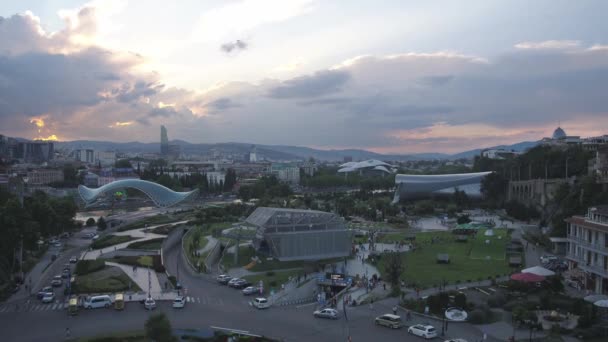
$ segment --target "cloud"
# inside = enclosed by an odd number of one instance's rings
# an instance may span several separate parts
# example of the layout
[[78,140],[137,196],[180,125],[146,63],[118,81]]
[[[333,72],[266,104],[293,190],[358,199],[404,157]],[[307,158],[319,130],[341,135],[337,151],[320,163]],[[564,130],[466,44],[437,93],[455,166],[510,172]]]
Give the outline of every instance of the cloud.
[[534,42],[522,42],[515,45],[515,48],[519,49],[528,50],[535,50],[558,49],[575,49],[581,47],[581,42],[577,40],[546,40],[548,41]]
[[248,45],[245,41],[241,40],[235,40],[237,41],[225,43],[220,46],[220,50],[228,54],[234,51],[244,50],[247,49]]
[[227,109],[241,107],[241,105],[233,101],[229,98],[219,98],[217,99],[212,101],[206,104],[205,103],[205,108],[209,109],[210,112],[214,114],[227,110]]
[[330,94],[339,91],[343,85],[347,83],[350,78],[348,71],[338,70],[329,70],[325,71],[321,71],[309,76],[303,76],[282,82],[280,85],[270,89],[268,96],[275,98],[287,99],[288,98],[298,98],[315,97]]

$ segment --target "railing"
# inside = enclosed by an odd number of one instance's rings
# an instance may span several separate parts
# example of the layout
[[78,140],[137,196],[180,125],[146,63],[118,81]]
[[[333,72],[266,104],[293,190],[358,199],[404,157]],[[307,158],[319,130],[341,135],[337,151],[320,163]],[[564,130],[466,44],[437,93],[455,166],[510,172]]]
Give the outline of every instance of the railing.
[[567,237],[570,242],[586,248],[590,249],[603,255],[608,255],[608,247],[605,247],[600,244],[597,244],[591,243],[587,240],[575,237],[572,235],[568,235],[568,237]]
[[599,275],[603,277],[608,277],[608,269],[605,268],[599,265],[593,265],[589,263],[582,258],[574,255],[575,254],[567,253],[566,257],[577,262],[578,264],[578,268],[585,271],[594,273]]

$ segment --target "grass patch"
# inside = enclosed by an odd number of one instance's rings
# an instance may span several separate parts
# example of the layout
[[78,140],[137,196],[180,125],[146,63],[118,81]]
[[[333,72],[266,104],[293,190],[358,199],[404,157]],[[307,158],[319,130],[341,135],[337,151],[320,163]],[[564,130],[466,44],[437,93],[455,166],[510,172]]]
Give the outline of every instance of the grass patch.
[[[480,230],[477,235],[473,238],[470,256],[471,259],[482,259],[505,260],[506,250],[506,246],[509,241],[506,229],[493,229],[494,235],[492,236],[485,236],[484,233],[487,230]],[[486,243],[487,239],[490,243]]]
[[124,332],[109,334],[105,334],[89,338],[84,338],[73,341],[84,342],[146,342],[147,340],[145,336],[145,332],[142,330],[137,330],[139,331]]
[[[199,255],[198,251],[206,247],[209,241],[206,235],[204,235],[205,231],[202,227],[199,226],[191,229],[185,237],[184,240],[184,247],[186,250],[186,254],[189,260],[194,267],[201,264],[201,268],[204,268],[204,261],[208,254],[208,252],[200,253]],[[194,241],[197,235],[199,236],[198,241]],[[200,234],[196,234],[198,230]]]
[[183,220],[192,213],[182,213],[178,214],[171,215],[165,214],[160,214],[153,216],[147,217],[141,220],[136,221],[125,225],[118,228],[118,231],[124,231],[136,229],[143,228],[147,225],[149,226],[152,225],[165,224]]
[[262,279],[264,287],[264,294],[269,294],[272,287],[276,292],[281,288],[281,284],[287,283],[290,277],[296,277],[300,274],[304,273],[304,269],[300,269],[296,270],[293,270],[281,272],[282,271],[271,272],[267,272],[259,274],[242,277],[256,286]]
[[152,239],[143,241],[139,241],[132,243],[127,246],[128,249],[152,250],[157,250],[161,249],[162,243],[163,242],[165,238],[155,238],[157,239]]
[[107,235],[105,236],[100,238],[94,241],[90,246],[94,249],[100,249],[111,246],[130,241],[135,239],[134,237],[130,236]]
[[151,256],[116,256],[111,259],[106,260],[127,265],[142,267],[146,268],[151,267],[157,272],[164,272],[164,267],[160,264],[160,255],[155,255]]
[[77,276],[72,288],[72,293],[101,293],[125,291],[129,290],[134,291],[138,291],[142,290],[132,280],[118,268],[114,268],[110,267],[103,270],[87,274],[83,276]]
[[[504,257],[505,250],[503,245],[500,250],[496,247],[495,255],[502,253],[503,260],[495,259],[474,259],[470,257],[471,252],[479,243],[476,238],[465,243],[455,241],[455,236],[449,232],[426,232],[416,234],[416,250],[412,252],[402,253],[404,268],[402,279],[409,285],[416,285],[424,288],[437,286],[445,281],[451,284],[483,280],[507,274],[512,271]],[[436,264],[436,256],[441,253],[449,253],[450,264]],[[377,264],[380,272],[384,273],[383,259],[381,257]],[[480,249],[481,253],[486,253],[484,249]],[[435,243],[430,242],[434,237]],[[502,238],[506,242],[509,238]],[[483,236],[483,232],[477,233]]]
[[98,259],[94,260],[79,260],[76,265],[75,272],[76,275],[81,276],[98,271],[99,271],[105,268],[105,264],[104,260]]

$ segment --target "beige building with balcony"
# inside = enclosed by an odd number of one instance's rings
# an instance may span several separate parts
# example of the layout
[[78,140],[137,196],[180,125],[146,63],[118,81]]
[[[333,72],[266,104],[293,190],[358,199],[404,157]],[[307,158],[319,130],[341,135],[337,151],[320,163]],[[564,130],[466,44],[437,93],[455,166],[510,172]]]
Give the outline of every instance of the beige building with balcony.
[[569,262],[569,269],[577,268],[584,273],[583,284],[585,289],[598,294],[608,294],[608,205],[589,208],[586,216],[574,216],[565,220],[568,224],[567,236],[568,240],[567,254],[566,257]]

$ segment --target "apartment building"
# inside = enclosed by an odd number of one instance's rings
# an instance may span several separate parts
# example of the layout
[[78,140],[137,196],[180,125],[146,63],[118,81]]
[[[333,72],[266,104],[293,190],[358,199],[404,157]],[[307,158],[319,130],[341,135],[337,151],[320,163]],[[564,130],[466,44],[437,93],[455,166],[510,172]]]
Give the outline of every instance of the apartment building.
[[608,294],[608,205],[603,205],[589,208],[586,216],[574,216],[565,220],[568,225],[567,235],[568,243],[566,259],[568,259],[570,269],[578,268],[584,275],[583,284],[585,289],[598,294]]

